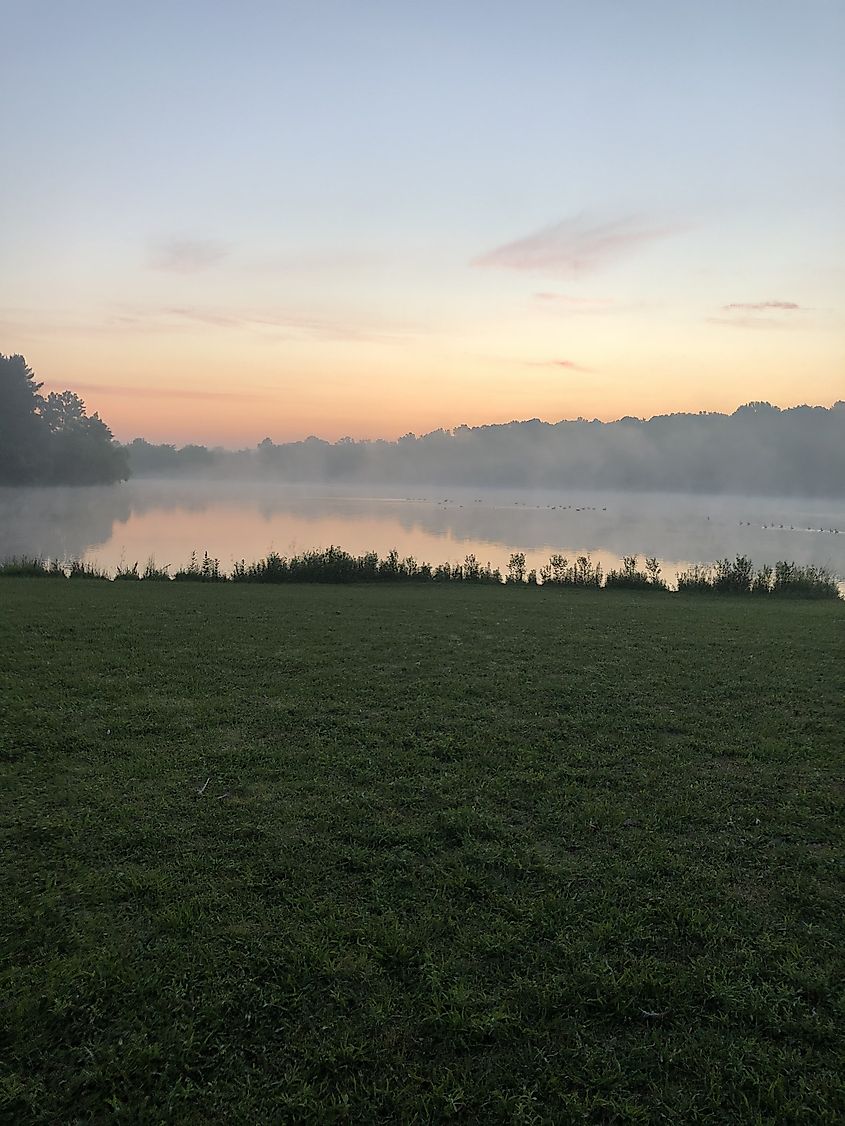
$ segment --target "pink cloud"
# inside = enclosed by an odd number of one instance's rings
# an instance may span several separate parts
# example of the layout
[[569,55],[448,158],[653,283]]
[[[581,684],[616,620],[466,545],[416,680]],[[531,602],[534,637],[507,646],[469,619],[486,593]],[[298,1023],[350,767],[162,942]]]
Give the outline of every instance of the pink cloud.
[[502,245],[474,259],[472,265],[481,268],[495,268],[552,273],[586,273],[610,264],[640,247],[678,233],[684,229],[677,225],[652,225],[633,218],[625,218],[601,224],[588,223],[581,217],[565,220],[520,239]]
[[281,311],[277,314],[258,311],[225,313],[213,308],[189,305],[154,308],[126,308],[112,317],[111,322],[116,325],[138,327],[149,326],[158,331],[179,331],[195,324],[230,330],[259,330],[281,339],[308,339],[349,342],[368,341],[399,341],[408,336],[412,330],[402,326],[387,326],[383,329],[353,324],[347,321]]
[[592,310],[611,307],[614,303],[612,299],[604,298],[582,297],[546,291],[533,293],[533,297],[536,301],[549,304],[557,304],[578,309]]
[[808,310],[795,302],[779,300],[769,300],[760,302],[729,303],[721,307],[724,315],[708,318],[708,323],[748,329],[778,329],[799,327],[802,319],[789,316],[780,316],[776,314],[803,312]]
[[721,308],[726,311],[736,310],[749,311],[762,311],[771,309],[778,310],[799,310],[801,307],[797,303],[785,301],[776,300],[756,303],[733,303],[725,305]]
[[594,369],[579,364],[571,360],[565,359],[553,359],[541,361],[528,361],[529,366],[548,367],[557,367],[576,372],[587,373],[593,373]]
[[220,241],[208,239],[188,239],[173,238],[151,245],[148,252],[148,264],[150,268],[166,272],[181,273],[193,273],[203,271],[216,265],[229,254],[229,247]]

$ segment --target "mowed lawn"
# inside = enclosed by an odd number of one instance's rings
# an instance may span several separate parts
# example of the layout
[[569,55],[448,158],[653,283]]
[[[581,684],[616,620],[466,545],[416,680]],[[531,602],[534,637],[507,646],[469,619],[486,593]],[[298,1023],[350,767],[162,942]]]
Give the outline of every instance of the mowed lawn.
[[0,764],[2,768],[0,1120],[13,1123],[431,1123],[829,1123],[843,1120],[843,745],[845,741],[845,604],[480,587],[277,587],[0,579]]

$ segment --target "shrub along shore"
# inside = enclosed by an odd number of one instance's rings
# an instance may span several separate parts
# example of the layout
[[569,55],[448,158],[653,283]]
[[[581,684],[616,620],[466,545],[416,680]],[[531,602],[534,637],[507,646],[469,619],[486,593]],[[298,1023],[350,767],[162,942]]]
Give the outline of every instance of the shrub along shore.
[[0,563],[0,577],[38,577],[116,581],[232,582],[241,583],[315,583],[393,582],[547,586],[594,589],[622,589],[690,594],[720,594],[840,599],[837,576],[827,567],[784,561],[756,567],[749,557],[724,558],[713,564],[695,564],[679,574],[676,589],[663,580],[658,559],[647,556],[641,569],[637,555],[624,557],[622,568],[605,571],[584,554],[571,561],[557,553],[539,571],[527,568],[525,553],[512,553],[505,573],[488,563],[482,566],[472,553],[462,563],[433,565],[410,556],[402,558],[395,549],[382,558],[373,550],[357,557],[336,546],[285,556],[272,552],[263,559],[248,564],[242,559],[227,573],[215,557],[193,553],[189,563],[170,574],[170,566],[160,567],[151,556],[143,570],[136,561],[131,567],[121,563],[113,574],[90,561],[15,557]]

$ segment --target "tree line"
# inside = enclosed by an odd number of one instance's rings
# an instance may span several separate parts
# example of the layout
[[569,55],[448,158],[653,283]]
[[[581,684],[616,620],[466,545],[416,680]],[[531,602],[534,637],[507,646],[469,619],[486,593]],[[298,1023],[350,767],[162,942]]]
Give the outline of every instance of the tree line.
[[130,474],[128,452],[114,441],[112,433],[98,413],[88,414],[83,400],[72,391],[52,392],[45,396],[41,394],[42,385],[22,355],[0,355],[0,484],[106,484],[127,478]]
[[139,476],[180,477],[209,476],[301,482],[394,483],[551,488],[569,488],[836,497],[845,495],[845,401],[829,407],[804,406],[782,409],[762,401],[743,405],[730,415],[712,412],[668,414],[645,419],[628,417],[609,423],[579,419],[551,423],[533,420],[405,435],[395,441],[341,439],[333,443],[312,436],[302,441],[275,443],[268,437],[253,448],[234,451],[198,446],[152,445],[140,437],[127,446],[130,468]]

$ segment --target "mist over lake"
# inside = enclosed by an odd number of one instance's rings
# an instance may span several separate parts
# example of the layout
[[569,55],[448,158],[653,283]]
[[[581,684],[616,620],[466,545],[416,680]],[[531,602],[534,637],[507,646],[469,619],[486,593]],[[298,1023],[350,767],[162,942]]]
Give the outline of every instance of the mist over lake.
[[348,489],[336,485],[286,486],[271,483],[135,480],[120,485],[90,488],[56,487],[0,488],[0,558],[24,555],[93,561],[112,571],[120,563],[143,565],[152,556],[159,565],[175,568],[187,563],[193,551],[218,558],[225,569],[239,559],[254,560],[273,550],[283,555],[336,544],[357,555],[371,549],[383,554],[394,548],[423,562],[458,562],[473,553],[481,563],[504,567],[511,552],[525,551],[528,567],[540,567],[554,551],[572,558],[585,553],[606,569],[620,565],[623,555],[656,555],[669,582],[688,564],[747,554],[760,564],[781,559],[830,567],[841,577],[845,572],[845,500],[641,493],[466,488],[422,489],[417,493],[387,487]]

